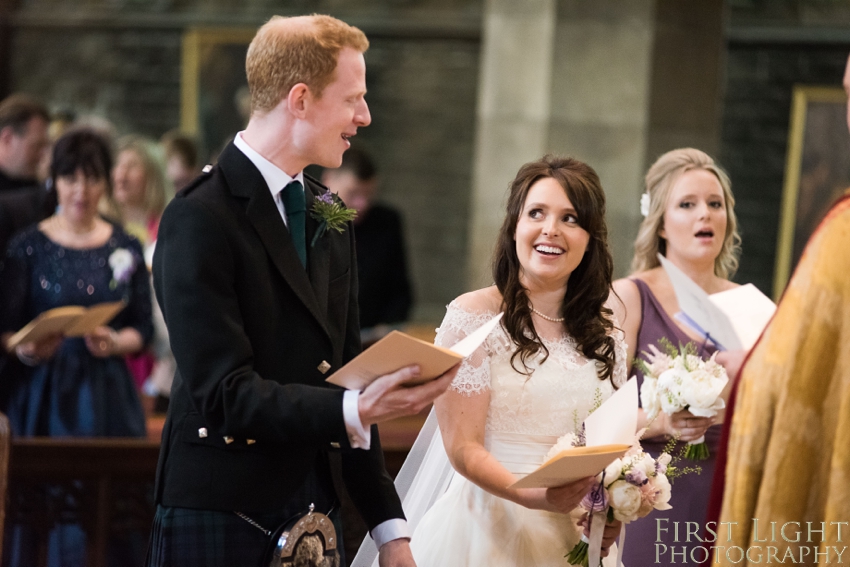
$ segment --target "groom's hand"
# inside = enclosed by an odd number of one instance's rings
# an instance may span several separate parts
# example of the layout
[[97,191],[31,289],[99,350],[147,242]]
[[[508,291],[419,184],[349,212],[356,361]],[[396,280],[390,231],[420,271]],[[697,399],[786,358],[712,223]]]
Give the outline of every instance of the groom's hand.
[[416,382],[420,375],[419,367],[415,365],[403,368],[393,373],[379,377],[362,391],[358,398],[358,408],[361,421],[365,427],[402,416],[418,414],[445,392],[457,372],[459,365],[455,365],[452,369],[435,379],[420,385],[411,386],[411,382]]
[[380,547],[379,554],[379,567],[415,567],[416,565],[411,552],[408,540],[403,538],[389,541]]

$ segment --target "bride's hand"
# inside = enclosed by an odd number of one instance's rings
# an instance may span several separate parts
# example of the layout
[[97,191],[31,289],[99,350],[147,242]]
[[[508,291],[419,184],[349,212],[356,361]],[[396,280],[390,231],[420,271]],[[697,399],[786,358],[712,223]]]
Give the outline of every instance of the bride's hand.
[[[603,535],[600,555],[603,557],[607,557],[611,546],[619,535],[621,530],[622,522],[618,520],[614,520],[613,522],[606,522]],[[590,528],[588,520],[588,514],[584,513],[579,521],[578,525],[584,528],[583,534],[589,539],[590,537]]]
[[521,500],[520,504],[529,508],[538,509],[554,512],[568,514],[578,506],[582,499],[589,491],[595,481],[594,477],[588,477],[562,486],[546,489],[522,489],[518,490]]

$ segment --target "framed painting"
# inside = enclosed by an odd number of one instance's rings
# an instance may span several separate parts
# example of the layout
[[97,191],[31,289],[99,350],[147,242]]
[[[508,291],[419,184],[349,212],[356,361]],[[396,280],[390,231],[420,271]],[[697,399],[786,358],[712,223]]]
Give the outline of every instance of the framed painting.
[[250,101],[245,70],[245,60],[248,46],[256,32],[256,28],[195,28],[187,31],[182,39],[181,84],[181,130],[196,136],[201,147],[201,156],[208,161],[214,159],[235,134],[246,126],[250,111]]
[[794,86],[791,117],[776,258],[773,292],[775,301],[780,297],[794,268],[799,260],[807,241],[832,204],[850,185],[850,136],[847,123],[847,96],[842,88],[829,87]]

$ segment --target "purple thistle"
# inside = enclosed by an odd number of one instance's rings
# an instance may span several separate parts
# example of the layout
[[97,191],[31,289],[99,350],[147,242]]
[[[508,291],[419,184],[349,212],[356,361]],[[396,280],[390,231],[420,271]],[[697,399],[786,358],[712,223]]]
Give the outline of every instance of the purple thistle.
[[624,478],[626,482],[639,487],[647,483],[648,482],[648,478],[644,470],[635,467],[627,471]]
[[585,495],[581,502],[581,506],[591,513],[604,511],[608,508],[609,500],[607,489],[604,488],[603,483],[600,482],[597,486],[596,484],[593,489]]
[[586,446],[586,428],[584,423],[582,423],[577,435],[577,442],[576,446],[580,446],[581,447]]
[[331,191],[327,190],[326,192],[321,194],[318,196],[318,200],[319,200],[327,204],[332,204],[334,203]]

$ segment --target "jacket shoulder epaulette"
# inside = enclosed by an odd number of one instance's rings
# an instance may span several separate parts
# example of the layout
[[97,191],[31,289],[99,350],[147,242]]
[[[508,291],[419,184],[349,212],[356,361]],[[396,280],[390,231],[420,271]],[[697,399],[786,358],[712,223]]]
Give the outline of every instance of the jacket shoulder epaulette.
[[211,176],[213,171],[216,167],[211,164],[207,164],[202,170],[202,172],[183,188],[177,192],[177,196],[184,197],[190,193],[198,187]]

